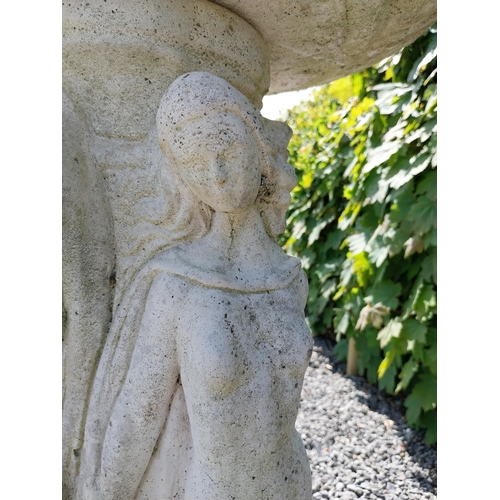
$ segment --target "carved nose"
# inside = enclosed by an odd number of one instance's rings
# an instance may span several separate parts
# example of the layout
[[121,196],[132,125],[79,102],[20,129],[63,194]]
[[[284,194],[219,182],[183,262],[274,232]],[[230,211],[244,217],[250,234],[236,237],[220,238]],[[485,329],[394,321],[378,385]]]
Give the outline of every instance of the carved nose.
[[215,184],[220,187],[226,184],[228,177],[226,172],[218,172],[215,177]]
[[288,191],[292,191],[294,189],[298,182],[297,176],[296,176],[294,167],[287,162],[283,161],[280,166],[280,171],[284,186]]
[[228,179],[228,170],[225,165],[224,162],[220,161],[215,161],[213,167],[214,179],[213,179],[216,186],[220,187],[224,185],[227,181]]

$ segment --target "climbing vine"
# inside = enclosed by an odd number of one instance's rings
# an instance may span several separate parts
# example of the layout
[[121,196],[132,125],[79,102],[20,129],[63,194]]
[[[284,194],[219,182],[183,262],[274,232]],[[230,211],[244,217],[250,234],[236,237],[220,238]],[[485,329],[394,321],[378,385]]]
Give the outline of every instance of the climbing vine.
[[300,181],[293,194],[287,229],[282,241],[286,251],[300,257],[309,279],[310,289],[306,312],[309,324],[315,335],[328,334],[336,339],[335,353],[341,358],[346,358],[348,338],[354,338],[359,356],[358,365],[359,373],[388,393],[405,395],[406,419],[411,426],[425,429],[428,443],[436,442],[437,387],[437,38],[436,25],[411,45],[374,67],[318,89],[311,101],[294,108],[285,118],[295,131],[290,146],[290,161],[295,167]]

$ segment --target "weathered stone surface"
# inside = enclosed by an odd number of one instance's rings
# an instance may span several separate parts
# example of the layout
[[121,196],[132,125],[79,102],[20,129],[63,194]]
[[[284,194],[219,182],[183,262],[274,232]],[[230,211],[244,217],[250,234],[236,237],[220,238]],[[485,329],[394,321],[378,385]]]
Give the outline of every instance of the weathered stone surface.
[[63,255],[62,264],[63,326],[62,330],[63,342],[63,452],[62,456],[64,491],[72,491],[83,440],[83,428],[90,385],[99,359],[100,350],[105,340],[111,316],[111,309],[113,300],[115,256],[113,225],[109,203],[102,180],[102,176],[93,159],[90,150],[92,135],[87,124],[65,94],[63,100],[63,208]]
[[270,82],[267,53],[261,37],[248,23],[224,8],[204,0],[168,1],[90,0],[63,3],[63,372],[63,455],[64,499],[74,498],[74,488],[84,440],[84,425],[92,381],[107,333],[126,289],[140,268],[165,245],[164,225],[172,215],[172,204],[160,183],[162,156],[157,140],[156,113],[164,91],[179,75],[192,70],[206,70],[220,75],[245,94],[258,108]]
[[313,342],[303,314],[307,293],[307,281],[298,259],[287,256],[274,240],[283,227],[284,217],[296,179],[293,169],[286,161],[290,129],[284,124],[263,119],[249,100],[224,80],[208,73],[197,72],[183,75],[174,82],[161,101],[157,121],[159,141],[164,158],[162,182],[167,182],[175,199],[172,209],[175,215],[165,226],[165,242],[182,234],[183,242],[158,253],[139,270],[117,309],[96,374],[89,406],[80,470],[78,498],[141,499],[265,499],[302,500],[311,496],[311,475],[303,443],[294,427],[302,384]]
[[269,52],[271,72],[270,93],[296,90],[329,82],[365,68],[395,53],[418,37],[437,20],[437,0],[315,0],[311,1],[297,0],[212,0],[217,4],[222,5],[246,19],[263,37]]
[[[294,176],[285,162],[289,130],[282,124],[262,119],[257,111],[270,82],[269,57],[271,53],[274,91],[312,85],[311,73],[326,79],[327,67],[348,67],[343,63],[363,53],[363,44],[356,48],[356,35],[378,61],[384,55],[373,42],[384,25],[392,35],[403,11],[392,12],[396,21],[383,20],[371,35],[354,33],[372,13],[366,6],[345,15],[340,7],[336,11],[347,28],[331,43],[339,24],[331,20],[334,2],[321,3],[298,24],[307,2],[278,3],[269,2],[262,17],[260,1],[227,3],[234,12],[207,0],[89,0],[63,4],[63,499],[173,498],[176,493],[190,500],[197,498],[308,498],[311,482],[302,445],[293,428],[310,339],[302,314],[307,286],[298,262],[287,258],[273,241],[282,230]],[[311,55],[311,27],[323,9],[328,14],[313,41],[326,54]],[[162,99],[165,91],[181,74],[202,70],[188,86],[177,83]],[[168,116],[184,120],[180,129],[164,121]],[[418,32],[421,18],[410,9],[403,14],[413,17]],[[170,94],[187,90],[185,102]],[[380,7],[379,22],[389,12]]]
[[263,40],[251,25],[232,12],[206,0],[163,0],[159,1],[139,0],[92,0],[63,2],[63,87],[81,110],[86,112],[93,130],[99,135],[115,138],[144,139],[153,126],[159,101],[166,88],[182,73],[199,70],[209,71],[226,79],[260,108],[262,97],[269,89],[269,71],[267,51]]

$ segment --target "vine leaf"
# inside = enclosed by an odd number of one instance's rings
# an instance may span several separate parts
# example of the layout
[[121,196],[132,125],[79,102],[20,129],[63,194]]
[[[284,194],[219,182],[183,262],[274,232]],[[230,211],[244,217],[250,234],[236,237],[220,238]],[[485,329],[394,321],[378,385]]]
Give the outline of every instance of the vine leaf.
[[402,289],[402,285],[385,279],[374,284],[368,291],[369,296],[365,297],[365,302],[376,303],[381,302],[387,307],[394,310],[398,304],[398,297]]
[[395,141],[387,142],[376,148],[370,150],[368,153],[367,161],[362,170],[362,173],[365,174],[369,172],[374,168],[384,163],[395,153],[402,147],[403,141],[397,140]]
[[376,329],[380,329],[383,324],[383,317],[389,314],[390,310],[389,308],[385,306],[380,302],[372,306],[368,304],[361,310],[359,318],[355,328],[357,330],[363,331],[367,325],[372,324]]
[[405,259],[406,258],[410,256],[415,253],[422,253],[424,249],[424,240],[421,238],[417,236],[410,238],[406,241],[404,245],[406,248],[404,255]]
[[426,340],[427,326],[424,324],[414,319],[406,319],[403,324],[402,335],[408,340],[413,340],[420,343],[425,344]]
[[380,342],[381,347],[384,348],[390,341],[394,337],[399,337],[403,326],[399,318],[395,318],[390,320],[388,324],[378,333],[377,338]]
[[421,412],[421,407],[420,398],[418,397],[412,392],[409,396],[405,399],[404,404],[407,409],[405,414],[407,421],[409,425],[413,425],[417,422]]
[[420,380],[413,389],[412,394],[419,399],[421,407],[424,411],[430,410],[436,407],[437,397],[437,378],[430,373],[425,373],[420,376]]
[[419,362],[412,357],[405,363],[399,375],[400,381],[396,387],[395,392],[398,393],[402,390],[406,389],[409,383],[418,370],[419,366]]
[[437,213],[437,204],[428,198],[423,196],[420,196],[415,204],[410,209],[407,216],[409,220],[413,222],[414,231],[419,234],[426,234],[432,227],[436,227]]

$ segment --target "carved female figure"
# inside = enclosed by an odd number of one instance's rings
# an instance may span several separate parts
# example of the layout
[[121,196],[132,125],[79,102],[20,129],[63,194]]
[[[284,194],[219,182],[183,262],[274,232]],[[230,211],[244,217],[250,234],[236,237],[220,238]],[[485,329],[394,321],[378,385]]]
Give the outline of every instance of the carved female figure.
[[182,233],[185,241],[161,252],[139,272],[123,300],[106,343],[97,372],[88,415],[79,492],[80,498],[125,499],[247,500],[266,499],[303,500],[311,496],[311,473],[302,441],[294,427],[303,379],[313,342],[303,316],[308,283],[297,259],[287,256],[274,241],[284,227],[284,217],[296,179],[292,167],[285,162],[290,131],[286,125],[263,119],[253,105],[226,81],[201,71],[180,76],[163,96],[157,119],[160,146],[166,158],[165,177],[175,195],[175,211],[170,230]]

